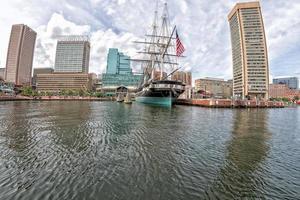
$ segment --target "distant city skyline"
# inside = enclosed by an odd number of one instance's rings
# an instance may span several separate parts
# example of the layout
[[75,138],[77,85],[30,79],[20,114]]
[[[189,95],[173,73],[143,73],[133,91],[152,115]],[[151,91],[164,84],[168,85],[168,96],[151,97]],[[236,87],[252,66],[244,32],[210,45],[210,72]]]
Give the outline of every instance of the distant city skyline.
[[[119,0],[114,1],[92,0],[83,2],[78,0],[71,1],[41,1],[35,0],[20,2],[16,0],[11,1],[2,3],[0,15],[1,36],[0,49],[0,67],[5,67],[10,30],[13,24],[26,24],[37,32],[37,38],[33,68],[48,67],[54,67],[56,44],[59,35],[89,34],[91,38],[91,53],[90,72],[100,73],[105,72],[108,48],[116,48],[134,58],[138,49],[132,41],[140,39],[151,24],[155,7],[155,3],[149,1]],[[192,0],[188,2],[183,0],[176,1],[168,1],[171,23],[177,25],[182,42],[186,49],[187,57],[179,62],[184,65],[184,69],[193,72],[193,79],[209,76],[228,79],[232,78],[232,69],[230,35],[230,31],[226,16],[237,2],[250,2],[243,0],[239,1],[229,0],[222,0],[210,2],[202,0]],[[274,77],[281,76],[300,76],[300,61],[299,57],[300,51],[300,1],[288,0],[269,1],[260,0],[265,26],[269,56],[270,80]],[[132,62],[133,70],[137,71],[138,67]],[[149,13],[143,12],[144,8],[149,8]],[[47,10],[41,9],[47,6]],[[159,1],[161,5],[164,1]]]

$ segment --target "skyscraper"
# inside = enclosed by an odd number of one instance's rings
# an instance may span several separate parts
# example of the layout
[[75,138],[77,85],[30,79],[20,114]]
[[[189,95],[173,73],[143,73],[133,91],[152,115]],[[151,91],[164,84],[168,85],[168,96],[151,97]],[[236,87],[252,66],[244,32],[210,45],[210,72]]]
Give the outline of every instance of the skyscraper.
[[5,80],[8,82],[13,83],[19,85],[29,85],[31,82],[32,67],[36,37],[37,33],[27,26],[23,24],[12,25],[12,27],[9,44],[8,48],[6,65]]
[[89,71],[90,48],[90,44],[89,39],[87,36],[68,36],[60,39],[57,43],[56,54],[55,63],[55,67],[54,71],[57,72],[63,72],[84,73],[88,73]]
[[233,68],[233,93],[235,97],[245,98],[261,98],[268,99],[269,81],[269,71],[267,50],[266,39],[261,9],[259,2],[250,2],[248,3],[237,3],[228,16],[231,33],[232,52]]
[[117,50],[119,49],[114,48],[110,48],[109,51],[107,61],[107,68],[106,73],[109,74],[132,74],[132,70],[130,67],[130,57],[125,55],[122,53]]

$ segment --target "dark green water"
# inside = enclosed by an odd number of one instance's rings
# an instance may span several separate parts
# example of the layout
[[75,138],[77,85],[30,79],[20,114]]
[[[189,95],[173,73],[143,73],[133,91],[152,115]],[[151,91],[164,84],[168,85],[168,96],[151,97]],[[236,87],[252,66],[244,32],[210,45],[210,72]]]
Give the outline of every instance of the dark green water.
[[300,199],[300,108],[245,110],[217,109],[177,106],[173,109],[145,106],[140,104],[127,105],[110,102],[0,102],[0,199],[131,199],[238,199],[242,198],[279,199]]

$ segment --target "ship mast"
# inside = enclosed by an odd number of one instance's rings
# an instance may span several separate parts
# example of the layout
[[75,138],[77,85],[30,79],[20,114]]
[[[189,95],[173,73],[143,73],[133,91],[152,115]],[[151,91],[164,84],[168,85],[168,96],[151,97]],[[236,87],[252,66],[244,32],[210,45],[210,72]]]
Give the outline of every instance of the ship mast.
[[[158,19],[158,0],[157,0],[156,5],[156,9],[154,13],[154,20],[152,26],[152,35],[155,36],[157,35],[158,27],[157,23]],[[154,80],[155,76],[155,60],[157,60],[157,55],[153,54],[150,54],[151,66],[151,80]],[[148,52],[156,52],[156,48],[155,39],[156,39],[155,37],[151,37],[150,42],[151,44],[149,46]]]
[[167,49],[169,41],[170,33],[169,27],[168,14],[167,3],[165,3],[164,6],[162,17],[161,33],[160,34],[161,38],[159,39],[161,40],[163,44],[167,44],[162,46],[160,52],[161,52],[161,56],[160,61],[161,61],[160,68],[160,80],[164,79],[163,78],[164,64],[164,53],[167,53]]
[[173,65],[178,65],[176,57],[177,57],[175,49],[175,42],[173,42],[177,39],[173,37],[174,31],[175,33],[176,25],[170,35],[170,24],[167,3],[164,4],[163,12],[161,18],[161,27],[158,26],[158,0],[156,3],[156,9],[155,9],[153,22],[151,28],[150,34],[147,33],[145,41],[135,41],[135,43],[144,44],[146,47],[143,52],[137,52],[139,53],[147,55],[144,59],[130,59],[133,61],[142,62],[146,63],[144,69],[144,84],[151,83],[156,78],[155,73],[157,68],[159,70],[160,74],[158,78],[162,80],[168,77],[163,77],[165,70],[166,65],[171,65],[171,71],[175,70],[174,69]]

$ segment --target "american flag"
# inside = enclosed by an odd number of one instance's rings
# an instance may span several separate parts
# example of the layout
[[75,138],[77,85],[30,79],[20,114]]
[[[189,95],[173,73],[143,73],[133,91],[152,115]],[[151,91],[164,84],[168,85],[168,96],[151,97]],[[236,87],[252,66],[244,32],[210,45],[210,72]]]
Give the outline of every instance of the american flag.
[[179,38],[177,31],[176,32],[176,54],[178,57],[182,55],[185,50],[185,49]]

